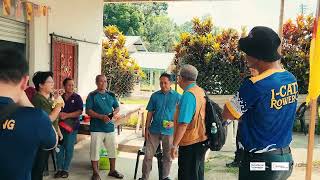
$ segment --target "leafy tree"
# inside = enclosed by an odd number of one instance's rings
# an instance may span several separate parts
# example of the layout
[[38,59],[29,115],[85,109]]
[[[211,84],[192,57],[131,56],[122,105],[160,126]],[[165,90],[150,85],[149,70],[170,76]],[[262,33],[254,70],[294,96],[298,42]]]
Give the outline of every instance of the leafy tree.
[[162,16],[153,16],[149,18],[148,19],[145,26],[145,30],[143,36],[143,40],[144,40],[148,50],[150,51],[163,52],[169,52],[173,50],[173,46],[176,41],[176,38],[178,35],[175,30],[175,26],[168,16],[160,15]]
[[245,71],[243,54],[237,48],[240,36],[236,30],[232,29],[226,29],[216,35],[212,34],[213,28],[213,24],[211,18],[208,18],[202,22],[199,18],[193,18],[193,33],[182,33],[180,36],[180,42],[175,47],[177,69],[182,64],[190,64],[196,67],[199,71],[198,80],[199,85],[212,94],[233,94],[239,87]]
[[308,89],[309,75],[309,57],[310,45],[312,36],[314,17],[310,16],[299,15],[294,22],[290,18],[283,26],[282,53],[283,57],[281,62],[287,70],[293,73],[297,78],[298,83],[299,87],[299,93],[303,94],[307,94]]
[[178,35],[175,24],[167,15],[168,3],[153,3],[130,3],[126,4],[120,3],[109,3],[105,5],[104,10],[104,25],[116,25],[119,29],[122,32],[126,35],[132,35],[141,36],[145,43],[149,51],[161,52],[165,52],[172,51],[173,44],[177,39]]
[[192,33],[193,29],[193,25],[192,21],[188,21],[184,23],[179,26],[176,27],[179,34],[184,33],[182,32]]
[[113,26],[108,26],[103,29],[105,34],[108,39],[103,42],[102,47],[102,73],[106,75],[108,81],[109,89],[114,92],[118,97],[122,97],[128,95],[132,91],[137,78],[145,76],[144,75],[141,69],[134,59],[130,58],[127,48],[124,47],[125,43],[125,36],[119,31],[117,27]]
[[[193,33],[193,23],[191,19],[190,21],[188,21],[176,27],[178,33],[180,34],[184,32]],[[217,34],[222,32],[222,29],[220,27],[214,26],[213,25],[212,30],[213,35],[217,35]],[[208,15],[205,15],[201,17],[201,21],[203,21],[209,18],[211,18],[211,15],[207,14]]]
[[140,35],[143,30],[143,24],[145,20],[144,14],[132,4],[118,3],[114,4],[110,3],[112,4],[106,4],[104,7],[104,15],[103,22],[104,26],[112,25],[116,25],[119,29],[122,32],[126,35]]
[[164,2],[161,3],[157,2],[154,2],[150,3],[138,3],[134,4],[136,7],[142,11],[145,17],[157,16],[162,15],[166,15],[168,14],[167,9],[168,11],[168,4]]

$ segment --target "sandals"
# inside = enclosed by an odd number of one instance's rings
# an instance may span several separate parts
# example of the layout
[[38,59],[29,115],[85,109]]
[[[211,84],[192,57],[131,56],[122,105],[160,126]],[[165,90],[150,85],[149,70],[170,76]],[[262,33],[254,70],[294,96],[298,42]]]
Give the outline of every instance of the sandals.
[[125,177],[117,171],[116,170],[112,172],[109,172],[108,176],[113,177],[118,179],[122,179]]
[[55,179],[60,178],[68,178],[69,176],[68,172],[66,171],[58,171],[54,176],[54,178],[57,178]]
[[98,175],[100,174],[93,174],[91,180],[101,180],[100,176]]

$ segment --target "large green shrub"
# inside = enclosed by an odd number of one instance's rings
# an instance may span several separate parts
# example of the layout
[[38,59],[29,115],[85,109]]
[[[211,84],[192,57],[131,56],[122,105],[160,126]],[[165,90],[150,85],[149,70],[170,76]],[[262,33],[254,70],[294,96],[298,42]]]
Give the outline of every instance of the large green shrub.
[[124,47],[125,43],[125,36],[120,32],[116,26],[107,26],[104,30],[107,40],[103,41],[102,48],[102,73],[106,75],[108,82],[108,89],[114,92],[118,97],[122,97],[127,95],[134,89],[134,85],[138,78],[144,75],[141,69],[137,63],[129,55],[127,48]]
[[293,73],[296,77],[298,82],[300,94],[307,94],[308,90],[309,74],[309,55],[311,39],[312,35],[313,25],[314,18],[311,16],[305,16],[299,15],[295,21],[289,20],[285,23],[283,27],[282,52],[283,57],[281,62],[287,70]]
[[237,48],[240,35],[235,29],[225,29],[215,35],[212,32],[213,27],[212,20],[208,18],[201,22],[199,18],[193,18],[193,33],[182,33],[180,37],[180,42],[175,46],[176,56],[176,63],[178,67],[183,64],[190,64],[196,67],[199,71],[198,80],[198,84],[207,91],[213,94],[234,94],[239,87],[244,75],[245,70],[243,54]]

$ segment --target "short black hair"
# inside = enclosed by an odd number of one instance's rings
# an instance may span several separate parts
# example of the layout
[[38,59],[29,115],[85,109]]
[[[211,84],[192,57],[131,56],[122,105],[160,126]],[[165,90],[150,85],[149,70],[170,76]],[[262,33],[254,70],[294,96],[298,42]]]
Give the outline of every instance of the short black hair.
[[74,79],[67,77],[69,78],[65,78],[63,82],[63,86],[66,86],[67,82],[72,80]]
[[50,71],[43,72],[40,71],[36,72],[33,76],[32,80],[35,87],[38,92],[40,89],[40,84],[44,84],[46,80],[50,77],[54,78],[53,77],[53,73]]
[[27,62],[25,56],[18,51],[12,48],[0,48],[0,81],[7,83],[14,83],[16,84],[20,82],[23,77],[28,75],[28,71],[29,71]]
[[96,82],[97,83],[100,77],[107,77],[103,74],[99,74],[101,75],[97,75],[95,80]]
[[160,78],[165,77],[167,77],[168,78],[170,82],[172,82],[172,78],[171,74],[165,72],[161,74]]

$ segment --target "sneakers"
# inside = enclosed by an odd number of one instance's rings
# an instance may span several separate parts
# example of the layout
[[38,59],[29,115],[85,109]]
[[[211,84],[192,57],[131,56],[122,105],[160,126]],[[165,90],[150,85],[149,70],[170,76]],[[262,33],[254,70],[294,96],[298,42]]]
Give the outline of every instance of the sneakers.
[[227,166],[225,167],[231,168],[235,168],[240,166],[240,162],[234,161],[225,165]]
[[68,178],[69,176],[68,172],[66,171],[58,171],[54,176],[54,178]]
[[100,176],[98,175],[100,174],[96,174],[94,173],[91,178],[91,180],[101,180]]

